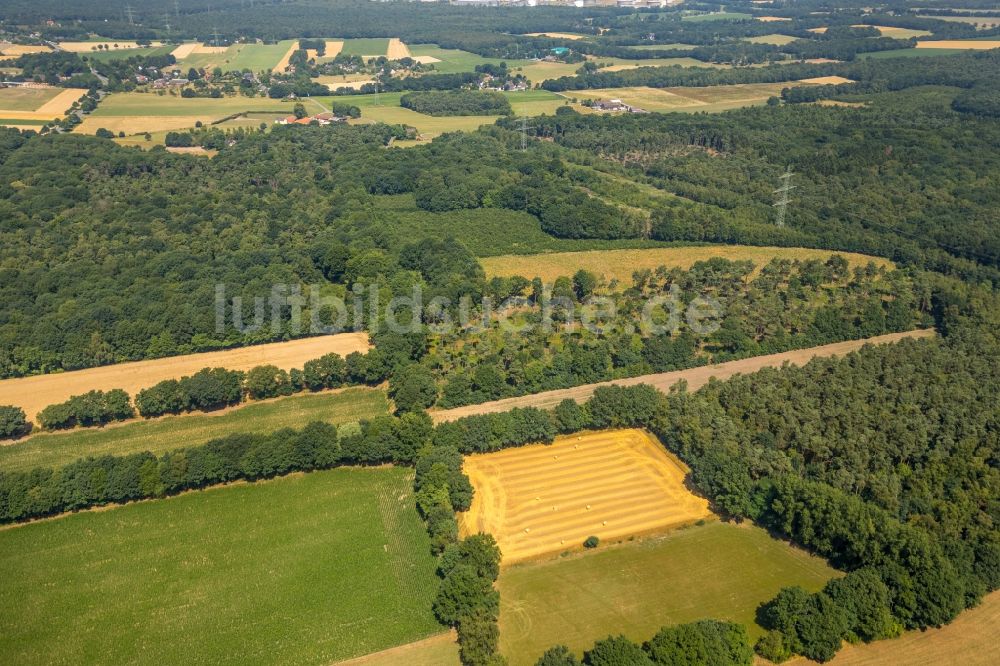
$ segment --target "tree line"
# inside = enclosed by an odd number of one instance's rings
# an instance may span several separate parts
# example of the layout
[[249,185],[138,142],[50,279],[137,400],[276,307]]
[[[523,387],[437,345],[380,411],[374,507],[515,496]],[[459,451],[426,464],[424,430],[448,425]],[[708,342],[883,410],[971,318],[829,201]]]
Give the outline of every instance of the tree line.
[[[46,407],[37,416],[39,424],[48,431],[79,426],[96,426],[140,416],[146,418],[196,411],[211,411],[237,405],[249,399],[260,400],[290,395],[304,391],[318,391],[349,386],[380,384],[387,379],[389,372],[399,361],[386,358],[382,352],[370,353],[353,352],[345,358],[333,352],[306,362],[303,367],[286,371],[270,364],[256,366],[245,372],[218,367],[204,368],[189,376],[161,381],[136,393],[134,408],[128,393],[121,389],[105,391],[94,390]],[[13,438],[25,433],[24,412],[19,407],[3,406],[9,425],[2,429],[3,436]]]

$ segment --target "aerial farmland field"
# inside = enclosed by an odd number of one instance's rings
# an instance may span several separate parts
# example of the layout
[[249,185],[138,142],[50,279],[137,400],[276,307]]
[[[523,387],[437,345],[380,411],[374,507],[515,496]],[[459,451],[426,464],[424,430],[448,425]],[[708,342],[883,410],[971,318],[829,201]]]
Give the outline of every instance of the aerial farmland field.
[[366,388],[350,388],[313,394],[309,393],[251,403],[218,413],[195,413],[136,421],[104,428],[87,428],[57,433],[39,433],[27,439],[0,447],[0,472],[29,471],[36,467],[59,467],[88,456],[123,455],[147,451],[156,455],[179,448],[200,445],[212,439],[235,433],[252,433],[271,432],[283,428],[301,428],[314,420],[338,424],[359,421],[388,413],[389,405],[384,391]]
[[669,112],[673,111],[692,112],[704,111],[709,112],[722,111],[740,107],[764,104],[769,97],[779,96],[783,88],[794,86],[795,82],[746,84],[699,87],[678,87],[666,88],[634,87],[591,89],[576,93],[577,97],[589,99],[621,99],[627,104],[652,112]]
[[225,71],[250,69],[253,73],[277,68],[278,64],[297,46],[297,40],[284,40],[273,44],[262,44],[258,43],[236,44],[226,47],[197,47],[189,54],[179,61],[179,65],[185,68],[189,67],[211,69],[218,66]]
[[321,336],[233,349],[111,365],[74,371],[0,380],[0,403],[20,406],[31,420],[42,408],[91,390],[125,389],[133,398],[136,392],[165,379],[178,379],[182,376],[192,374],[205,367],[222,367],[233,370],[248,370],[261,364],[271,364],[287,370],[331,352],[344,356],[354,351],[365,352],[369,347],[367,333],[345,333],[328,336]]
[[116,133],[120,131],[130,134],[192,128],[199,121],[205,124],[237,113],[254,112],[290,114],[294,105],[290,102],[262,97],[251,98],[242,96],[215,98],[183,98],[176,94],[134,93],[112,93],[100,105],[75,131],[86,134],[92,134],[102,127]]
[[411,57],[421,57],[434,58],[434,71],[440,73],[473,72],[476,65],[489,64],[498,65],[502,62],[507,62],[509,67],[514,68],[529,61],[506,60],[499,58],[488,58],[466,51],[442,48],[435,44],[408,44]]
[[827,580],[839,574],[822,560],[770,537],[766,531],[752,526],[712,522],[675,531],[663,537],[643,539],[551,560],[517,565],[502,570],[499,580],[501,599],[501,650],[513,666],[529,666],[548,648],[562,642],[578,654],[598,639],[622,633],[639,642],[650,638],[660,627],[710,617],[744,623],[755,638],[763,632],[754,621],[757,605],[773,597],[781,587],[798,585],[812,592],[821,588]]
[[343,40],[343,46],[341,52],[346,55],[355,55],[367,57],[387,56],[389,45],[389,38],[356,38]]
[[852,267],[863,266],[873,261],[877,266],[892,267],[892,263],[883,258],[865,255],[803,248],[758,247],[725,245],[707,245],[677,248],[631,249],[553,253],[538,255],[513,255],[486,257],[479,259],[488,277],[521,275],[529,278],[540,277],[548,283],[561,276],[571,276],[579,269],[590,271],[608,280],[631,282],[634,271],[645,269],[654,270],[659,267],[688,269],[696,262],[717,258],[723,258],[733,261],[748,260],[753,262],[758,269],[773,259],[802,260],[814,259],[825,261],[835,254],[843,256]]
[[81,89],[49,87],[0,87],[0,117],[2,124],[16,125],[27,124],[41,124],[63,116],[73,103],[82,97],[86,91]]
[[469,511],[461,515],[461,530],[466,534],[489,532],[496,537],[506,564],[580,547],[591,534],[606,541],[692,523],[711,516],[707,501],[690,493],[684,485],[687,468],[652,437],[639,429],[588,433],[557,438],[552,445],[537,445],[466,457],[464,468],[477,491]]
[[438,581],[428,539],[415,508],[411,490],[413,472],[398,468],[344,468],[250,484],[237,484],[96,512],[88,512],[0,530],[0,560],[6,581],[0,589],[0,662],[25,665],[99,661],[105,663],[324,664],[415,641],[442,632],[430,609]]

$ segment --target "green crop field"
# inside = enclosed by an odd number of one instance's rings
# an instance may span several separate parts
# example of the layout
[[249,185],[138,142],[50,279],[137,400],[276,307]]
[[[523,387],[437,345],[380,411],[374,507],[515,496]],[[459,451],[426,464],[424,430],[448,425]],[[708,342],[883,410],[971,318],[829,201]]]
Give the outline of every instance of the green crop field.
[[417,44],[408,46],[412,56],[430,56],[436,58],[441,62],[433,63],[436,72],[443,73],[468,72],[474,71],[475,66],[489,63],[498,65],[502,62],[507,62],[508,66],[512,68],[528,63],[531,61],[506,60],[498,58],[487,58],[470,52],[454,49],[444,49],[435,44]]
[[[472,131],[481,126],[493,124],[500,116],[431,116],[413,111],[399,106],[403,93],[379,93],[376,105],[376,96],[372,94],[360,95],[317,97],[317,101],[327,106],[333,102],[348,103],[355,105],[362,109],[362,117],[354,123],[382,122],[392,124],[402,124],[414,127],[423,138],[430,138],[446,132],[461,131]],[[532,115],[554,114],[557,108],[566,104],[566,98],[546,90],[526,90],[504,93],[511,103],[515,115]]]
[[371,56],[375,56],[386,55],[388,48],[389,38],[358,38],[356,39],[345,39],[341,53],[348,55]]
[[297,40],[284,40],[274,44],[233,44],[223,52],[217,53],[192,53],[177,63],[183,68],[191,67],[209,69],[220,67],[226,71],[247,69],[257,72],[274,68],[282,59],[292,46],[297,45]]
[[783,586],[798,585],[813,592],[838,573],[823,561],[771,538],[762,528],[714,523],[684,529],[660,538],[644,540],[554,560],[515,566],[503,571],[498,582],[501,596],[501,650],[510,660],[511,666],[531,665],[545,649],[561,642],[578,653],[598,639],[621,633],[638,642],[651,638],[662,626],[710,618],[746,623],[753,638],[763,632],[754,622],[756,606],[773,597]]
[[128,49],[120,49],[105,51],[97,51],[86,52],[80,55],[87,59],[102,62],[138,56],[157,56],[169,54],[177,47],[172,44],[156,47],[144,47]]
[[260,71],[273,68],[279,63],[292,47],[297,45],[297,40],[284,40],[272,45],[256,44],[242,45],[238,52],[223,69],[249,69],[253,71]]
[[879,59],[886,58],[911,57],[930,57],[937,56],[952,55],[965,52],[965,49],[940,48],[942,49],[926,49],[908,48],[864,53],[858,53],[857,58],[875,58]]
[[19,665],[69,663],[323,664],[418,640],[442,632],[430,609],[438,584],[428,537],[414,507],[411,470],[385,467],[328,470],[252,484],[233,485],[96,512],[87,512],[0,531],[0,560],[5,580],[0,589],[0,662]]
[[342,391],[299,395],[265,402],[253,403],[218,415],[192,414],[135,422],[113,427],[81,429],[64,433],[42,433],[18,443],[0,446],[0,471],[26,471],[36,467],[55,467],[70,463],[82,457],[113,454],[118,455],[147,451],[158,454],[181,447],[199,445],[211,439],[235,433],[269,432],[285,427],[299,428],[312,421],[325,421],[337,424],[371,418],[389,412],[386,394],[380,390],[356,388]]
[[251,98],[244,96],[237,96],[217,98],[184,98],[177,95],[133,92],[109,94],[90,117],[162,116],[187,116],[200,115],[207,119],[220,118],[230,114],[245,111],[292,111],[293,103],[263,97]]

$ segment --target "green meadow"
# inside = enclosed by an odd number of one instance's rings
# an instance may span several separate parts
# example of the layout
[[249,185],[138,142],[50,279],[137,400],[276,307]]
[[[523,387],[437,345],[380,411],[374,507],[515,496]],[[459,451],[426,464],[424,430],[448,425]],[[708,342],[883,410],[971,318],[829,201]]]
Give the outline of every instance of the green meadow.
[[88,512],[0,530],[0,563],[6,580],[0,588],[0,662],[17,665],[92,663],[137,664],[325,664],[425,638],[442,631],[430,608],[439,585],[428,537],[413,502],[411,470],[384,467],[335,469],[251,484],[236,484],[102,511]]

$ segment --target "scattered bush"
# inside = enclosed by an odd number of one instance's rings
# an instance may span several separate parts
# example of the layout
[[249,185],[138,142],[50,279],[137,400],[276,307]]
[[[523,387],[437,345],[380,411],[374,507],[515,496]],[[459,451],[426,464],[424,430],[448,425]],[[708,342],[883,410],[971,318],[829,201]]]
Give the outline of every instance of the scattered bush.
[[8,439],[20,437],[29,433],[31,429],[31,424],[27,421],[25,413],[21,408],[8,405],[0,405],[0,439]]

